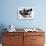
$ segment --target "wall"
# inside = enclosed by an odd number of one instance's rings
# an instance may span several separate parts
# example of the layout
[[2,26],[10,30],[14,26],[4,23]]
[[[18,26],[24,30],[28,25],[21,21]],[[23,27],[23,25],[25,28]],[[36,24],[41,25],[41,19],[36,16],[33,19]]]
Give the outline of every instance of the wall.
[[[44,28],[46,28],[46,20],[45,22],[46,18],[46,8],[45,3],[46,5],[46,0],[0,0],[1,4],[0,2],[1,6],[0,5],[1,9],[0,20],[0,24],[2,24],[6,26],[10,24],[16,25],[14,26],[17,28],[25,28],[34,27],[38,27],[39,25]],[[17,20],[17,8],[20,7],[25,7],[23,6],[32,7],[34,8],[34,14],[35,18],[32,20]]]

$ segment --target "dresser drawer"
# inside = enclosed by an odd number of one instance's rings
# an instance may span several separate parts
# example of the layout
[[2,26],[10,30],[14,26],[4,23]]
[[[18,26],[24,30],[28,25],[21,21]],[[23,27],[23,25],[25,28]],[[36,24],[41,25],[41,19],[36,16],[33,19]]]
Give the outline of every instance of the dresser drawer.
[[23,36],[4,36],[3,39],[3,43],[7,43],[5,44],[10,43],[14,43],[18,41],[20,42],[23,41]]
[[32,46],[44,46],[44,44],[32,44]]
[[23,36],[23,32],[4,32],[3,35],[8,36]]
[[10,44],[11,43],[6,44],[2,43],[4,44],[1,46],[23,46],[23,43],[19,43],[18,45],[18,43],[14,43]]
[[30,35],[35,36],[42,36],[40,35],[44,36],[46,34],[43,32],[26,32],[25,31],[24,36],[32,36]]
[[3,38],[3,46],[23,46],[23,37],[19,36],[9,37],[11,36]]
[[32,43],[35,44],[43,44],[44,42],[44,36],[32,36]]
[[24,36],[24,46],[31,46],[32,42],[32,37],[28,36]]

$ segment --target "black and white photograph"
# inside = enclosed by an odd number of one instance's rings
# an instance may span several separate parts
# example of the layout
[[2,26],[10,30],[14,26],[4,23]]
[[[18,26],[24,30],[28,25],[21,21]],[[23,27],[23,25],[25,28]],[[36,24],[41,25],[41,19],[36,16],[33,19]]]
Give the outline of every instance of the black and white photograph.
[[20,19],[34,19],[34,8],[30,7],[21,7],[17,8],[17,10],[18,14],[17,12],[17,18]]

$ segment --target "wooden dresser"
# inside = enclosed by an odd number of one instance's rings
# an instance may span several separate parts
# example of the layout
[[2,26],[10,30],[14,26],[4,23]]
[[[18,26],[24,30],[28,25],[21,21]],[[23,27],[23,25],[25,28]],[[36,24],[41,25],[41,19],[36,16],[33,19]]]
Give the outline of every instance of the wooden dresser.
[[44,46],[44,43],[45,39],[44,41],[45,37],[44,38],[45,34],[44,32],[3,32],[3,40],[2,45],[5,46]]

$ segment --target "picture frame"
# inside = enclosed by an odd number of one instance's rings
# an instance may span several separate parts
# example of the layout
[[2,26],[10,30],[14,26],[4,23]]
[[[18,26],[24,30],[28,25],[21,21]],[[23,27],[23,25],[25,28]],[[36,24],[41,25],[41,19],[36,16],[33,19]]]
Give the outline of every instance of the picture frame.
[[34,8],[30,7],[18,7],[17,10],[17,19],[34,19]]

